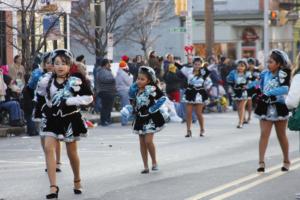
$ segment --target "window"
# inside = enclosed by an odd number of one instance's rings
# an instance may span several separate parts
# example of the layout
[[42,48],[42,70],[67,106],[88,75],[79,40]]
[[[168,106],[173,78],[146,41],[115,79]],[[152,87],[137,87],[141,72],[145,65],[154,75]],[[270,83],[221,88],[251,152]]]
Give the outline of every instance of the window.
[[7,64],[6,61],[6,26],[5,11],[0,11],[0,65]]

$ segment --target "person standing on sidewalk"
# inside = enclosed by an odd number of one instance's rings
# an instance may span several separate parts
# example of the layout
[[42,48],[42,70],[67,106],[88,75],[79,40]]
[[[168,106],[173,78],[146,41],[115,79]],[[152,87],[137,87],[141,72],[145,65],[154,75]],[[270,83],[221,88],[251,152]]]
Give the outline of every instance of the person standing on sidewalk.
[[211,87],[212,86],[212,82],[210,78],[209,77],[210,73],[208,69],[203,67],[202,66],[202,62],[201,58],[195,58],[193,62],[194,67],[193,70],[193,74],[191,74],[188,78],[188,85],[185,92],[184,97],[183,95],[183,100],[186,104],[186,113],[187,133],[185,137],[191,137],[192,135],[191,128],[192,118],[192,114],[194,108],[199,122],[200,128],[200,137],[203,137],[205,132],[204,125],[203,111],[204,107],[208,100],[208,91]]
[[285,103],[285,97],[288,93],[290,82],[290,71],[289,67],[290,63],[289,59],[286,53],[282,51],[277,49],[273,49],[269,57],[268,64],[268,70],[261,73],[260,80],[260,86],[262,94],[258,97],[257,104],[255,111],[256,116],[260,119],[260,124],[261,134],[259,142],[259,168],[256,170],[259,172],[265,172],[265,161],[264,163],[265,154],[273,125],[274,125],[280,145],[282,150],[283,156],[283,165],[281,169],[283,171],[288,171],[290,166],[289,151],[289,144],[288,139],[286,135],[287,124],[287,120],[289,116],[289,112],[286,104]]
[[41,135],[45,135],[45,150],[47,167],[50,184],[50,194],[46,195],[47,199],[58,199],[59,187],[57,186],[56,175],[56,166],[55,151],[58,139],[66,142],[67,152],[73,172],[74,178],[74,186],[73,190],[76,195],[81,194],[82,192],[80,173],[80,163],[77,146],[77,141],[80,140],[80,136],[86,136],[87,130],[85,123],[80,112],[80,105],[87,105],[93,101],[93,95],[91,89],[84,77],[80,73],[70,75],[70,69],[74,59],[72,54],[70,51],[63,49],[56,49],[51,54],[51,61],[54,66],[54,73],[47,73],[41,78],[36,89],[36,93],[44,98],[45,104],[42,109],[42,115],[41,126],[42,130]]
[[111,65],[108,59],[103,59],[101,65],[101,67],[97,69],[95,80],[96,78],[96,86],[95,84],[96,93],[99,97],[101,100],[100,123],[103,126],[107,126],[111,124],[111,114],[113,106],[116,93],[116,81],[112,73],[111,69]]
[[10,66],[9,67],[9,75],[18,87],[19,87],[21,91],[25,85],[25,74],[26,74],[24,66],[22,64],[22,56],[20,55],[16,55],[14,58],[14,63]]
[[[128,93],[129,89],[133,82],[133,77],[129,72],[129,68],[126,62],[125,61],[121,61],[119,64],[119,68],[117,72],[116,79],[116,87],[117,93],[121,100],[121,106],[122,108],[130,104],[129,99]],[[128,121],[128,119],[122,116],[121,121],[121,125],[123,126],[127,125]]]
[[153,144],[154,133],[159,132],[163,128],[165,123],[165,119],[160,109],[167,99],[163,93],[157,85],[158,81],[156,77],[155,72],[151,67],[142,66],[141,68],[140,66],[137,82],[131,86],[129,91],[129,95],[132,105],[133,114],[135,114],[135,119],[133,125],[133,132],[139,135],[140,147],[140,151],[143,159],[144,169],[141,173],[144,174],[149,174],[148,159],[148,151],[150,155],[152,160],[152,171],[157,171],[158,167],[156,157],[156,152],[154,142]]

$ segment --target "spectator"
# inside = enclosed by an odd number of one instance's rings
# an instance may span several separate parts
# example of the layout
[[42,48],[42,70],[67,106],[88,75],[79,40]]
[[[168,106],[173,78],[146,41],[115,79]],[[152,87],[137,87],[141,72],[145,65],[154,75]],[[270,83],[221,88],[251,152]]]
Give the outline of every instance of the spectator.
[[167,54],[166,56],[166,60],[164,61],[163,68],[164,72],[167,72],[168,68],[170,64],[176,62],[174,60],[174,56],[171,54]]
[[101,100],[99,96],[97,94],[95,90],[96,84],[96,75],[98,70],[101,66],[102,58],[97,57],[96,60],[96,62],[93,69],[94,85],[93,83],[94,87],[94,95],[95,93],[94,100],[95,98],[94,105],[94,112],[96,113],[100,113],[101,107]]
[[133,76],[136,72],[135,65],[133,62],[131,62],[130,58],[126,55],[125,55],[121,57],[121,60],[125,62],[126,62],[127,65],[129,69],[129,71]]
[[141,55],[137,55],[135,61],[136,59],[135,66],[133,72],[133,81],[136,81],[138,75],[138,71],[140,67],[145,65],[144,60],[143,62],[143,57]]
[[111,114],[114,101],[116,92],[116,82],[111,70],[111,66],[109,60],[107,59],[103,59],[101,65],[101,67],[97,69],[95,80],[96,78],[96,83],[95,87],[96,91],[96,95],[101,99],[101,105],[100,118],[101,122],[99,123],[103,126],[108,126],[111,122]]
[[79,62],[85,65],[86,64],[85,57],[84,55],[79,55],[81,56],[76,57],[76,62]]
[[[130,104],[129,99],[128,92],[130,87],[133,82],[133,77],[129,72],[129,68],[126,62],[125,61],[121,61],[119,65],[119,68],[117,72],[116,79],[116,85],[117,93],[121,100],[121,106],[122,108]],[[126,118],[122,116],[121,123],[122,127],[123,126],[127,125],[128,121],[127,118]]]
[[170,100],[179,103],[180,101],[180,93],[181,79],[178,75],[179,71],[175,65],[174,64],[170,64],[167,72],[165,72],[164,76],[164,80],[166,84],[166,92]]
[[10,120],[9,125],[12,126],[24,126],[23,117],[23,112],[21,109],[19,102],[15,100],[12,96],[12,92],[13,94],[14,92],[20,94],[21,90],[16,86],[10,76],[1,73],[1,80],[3,76],[3,80],[0,81],[2,90],[2,92],[5,87],[5,98],[2,98],[0,104],[0,109],[6,109],[9,113]]
[[25,70],[23,65],[22,64],[22,57],[20,55],[16,55],[14,58],[14,62],[9,68],[9,75],[11,78],[13,82],[15,82],[18,87],[22,90],[25,85]]
[[156,55],[156,52],[155,51],[151,51],[149,55],[148,62],[149,66],[154,69],[155,73],[157,78],[161,80],[162,76],[161,75],[162,71],[161,70],[161,65],[159,61],[159,59]]

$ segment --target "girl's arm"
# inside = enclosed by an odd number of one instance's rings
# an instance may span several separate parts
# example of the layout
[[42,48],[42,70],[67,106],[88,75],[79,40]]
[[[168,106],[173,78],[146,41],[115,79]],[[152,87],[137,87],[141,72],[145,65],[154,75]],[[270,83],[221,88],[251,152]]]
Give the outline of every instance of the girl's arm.
[[82,96],[70,97],[66,99],[66,105],[70,106],[73,105],[79,106],[80,105],[87,105],[91,103],[92,103],[93,99],[93,96],[91,95],[84,95]]
[[291,85],[291,86],[286,99],[285,101],[288,108],[292,109],[293,108],[297,108],[300,102],[300,92],[299,88],[300,84],[300,74],[296,74],[293,79]]
[[167,98],[160,89],[156,88],[156,89],[152,94],[152,95],[156,101],[155,100],[155,104],[150,107],[149,110],[150,113],[154,113],[158,111],[165,102],[166,102]]
[[129,99],[131,100],[135,99],[138,89],[137,83],[134,83],[130,86],[128,94],[129,95]]
[[290,70],[288,69],[283,69],[278,72],[278,76],[280,84],[280,87],[278,87],[266,92],[265,94],[268,96],[273,96],[286,95],[288,93],[290,81]]
[[231,85],[235,83],[235,74],[236,70],[232,70],[228,75],[226,78],[226,81]]
[[213,85],[212,81],[208,76],[205,80],[204,84],[204,88],[207,90],[209,90],[212,86]]
[[50,80],[52,76],[52,73],[47,73],[43,75],[39,80],[37,84],[36,91],[36,93],[42,96],[46,96],[47,94],[47,93],[46,89]]
[[[75,88],[79,89],[78,91],[74,91],[74,95],[75,96],[66,98],[66,105],[70,106],[73,105],[79,106],[80,105],[86,105],[90,104],[93,100],[93,93],[90,86],[89,82],[82,76],[78,74],[73,75],[73,76],[80,79],[81,80],[81,84],[79,85],[75,85],[72,87],[71,85],[72,91]],[[79,81],[78,83],[80,83]]]
[[157,112],[166,101],[167,99],[167,97],[163,96],[159,98],[155,103],[155,104],[150,107],[149,110],[150,113],[154,113]]

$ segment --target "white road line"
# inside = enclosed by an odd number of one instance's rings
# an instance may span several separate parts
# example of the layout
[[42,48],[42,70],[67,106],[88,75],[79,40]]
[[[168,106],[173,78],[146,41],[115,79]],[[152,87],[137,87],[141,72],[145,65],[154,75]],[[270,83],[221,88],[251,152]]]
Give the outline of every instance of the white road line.
[[[276,178],[285,174],[287,173],[279,171],[271,175],[253,182],[250,183],[246,185],[240,187],[229,192],[227,192],[212,199],[210,200],[222,200],[237,194],[250,189],[258,185]],[[290,169],[290,170],[294,170],[300,168],[300,164],[296,164],[298,165],[293,165]]]
[[[240,184],[256,178],[262,175],[258,173],[254,173],[254,174],[249,175],[225,184],[209,190],[205,192],[197,194],[197,195],[188,198],[185,200],[198,200],[200,199],[224,190]],[[280,165],[277,165],[268,169],[267,170],[267,174],[268,174],[282,167],[282,164],[278,164]],[[300,157],[296,159],[292,160],[292,164],[293,164],[300,161]]]

